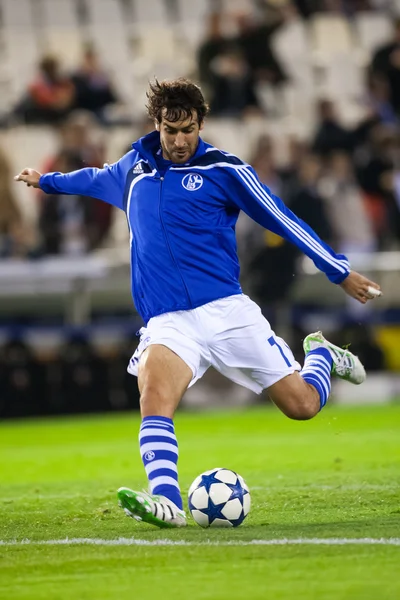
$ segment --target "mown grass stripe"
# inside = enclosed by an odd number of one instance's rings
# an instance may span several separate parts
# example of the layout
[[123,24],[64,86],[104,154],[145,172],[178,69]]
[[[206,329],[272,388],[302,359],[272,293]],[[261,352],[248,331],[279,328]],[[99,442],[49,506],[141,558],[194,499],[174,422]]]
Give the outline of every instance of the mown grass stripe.
[[27,539],[6,541],[0,539],[0,546],[49,545],[84,545],[107,546],[255,546],[259,545],[268,546],[305,545],[341,546],[345,545],[377,545],[400,546],[400,538],[304,538],[290,539],[286,538],[278,539],[263,539],[222,541],[214,540],[193,541],[161,539],[149,540],[133,538],[101,539],[97,538],[67,538],[63,539],[43,540],[33,540]]

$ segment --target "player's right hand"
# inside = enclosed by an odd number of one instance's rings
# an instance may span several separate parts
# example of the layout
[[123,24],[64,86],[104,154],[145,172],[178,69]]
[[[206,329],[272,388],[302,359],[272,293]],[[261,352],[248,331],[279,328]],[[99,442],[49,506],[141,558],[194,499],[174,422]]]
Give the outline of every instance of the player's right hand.
[[39,183],[41,175],[42,174],[31,168],[25,168],[16,176],[14,178],[15,181],[21,181],[27,184],[28,187],[40,188]]

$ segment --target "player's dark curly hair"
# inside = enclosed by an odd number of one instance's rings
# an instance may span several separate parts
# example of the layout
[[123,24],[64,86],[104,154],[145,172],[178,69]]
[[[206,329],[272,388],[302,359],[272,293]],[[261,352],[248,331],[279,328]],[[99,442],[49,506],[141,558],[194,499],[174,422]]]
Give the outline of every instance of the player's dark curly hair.
[[168,121],[173,122],[191,117],[193,109],[196,111],[199,124],[201,124],[209,111],[209,107],[206,103],[200,87],[184,77],[173,80],[159,82],[157,79],[149,85],[149,89],[147,93],[148,103],[146,106],[149,118],[160,123],[162,119],[162,112],[165,108],[164,116]]

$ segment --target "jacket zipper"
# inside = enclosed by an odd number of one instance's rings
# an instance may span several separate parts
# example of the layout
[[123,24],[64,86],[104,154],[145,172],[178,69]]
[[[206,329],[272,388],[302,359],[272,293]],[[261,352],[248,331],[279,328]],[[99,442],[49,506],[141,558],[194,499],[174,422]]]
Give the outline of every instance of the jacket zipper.
[[140,301],[144,298],[143,293],[144,292],[140,291],[140,286],[138,285],[138,281],[137,272],[139,269],[139,258],[137,250],[136,240],[136,236],[135,236],[132,231],[131,235],[132,237],[132,244],[137,264],[137,268],[135,270],[134,277],[135,291],[137,291]]
[[159,216],[168,249],[172,260],[179,274],[189,302],[190,307],[192,307],[192,303],[189,292],[183,277],[173,253],[169,243],[166,228],[163,220],[161,206],[162,208],[162,201],[163,193],[162,195],[163,182],[165,177],[160,176],[160,183],[159,206]]

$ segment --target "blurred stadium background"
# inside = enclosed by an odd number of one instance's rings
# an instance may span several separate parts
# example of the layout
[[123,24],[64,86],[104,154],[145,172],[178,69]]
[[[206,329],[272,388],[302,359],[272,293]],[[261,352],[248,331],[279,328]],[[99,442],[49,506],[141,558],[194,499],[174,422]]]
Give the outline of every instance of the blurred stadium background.
[[[400,393],[400,121],[400,0],[0,0],[0,417],[132,409],[139,405],[136,380],[126,374],[126,365],[137,344],[136,332],[142,324],[133,307],[130,294],[128,232],[124,214],[92,199],[77,197],[49,197],[12,183],[12,176],[28,165],[42,171],[67,170],[113,162],[129,149],[131,143],[152,128],[145,115],[145,92],[149,79],[188,76],[200,82],[213,109],[203,138],[251,163],[266,184],[337,250],[349,255],[353,266],[382,285],[384,296],[362,308],[348,299],[291,246],[242,217],[237,228],[243,287],[259,304],[279,335],[285,338],[302,361],[301,341],[305,333],[320,328],[338,344],[351,343],[370,373],[369,385],[356,390],[345,384],[334,387],[335,401],[389,401]],[[185,405],[256,403],[260,399],[211,372],[185,396]]]

